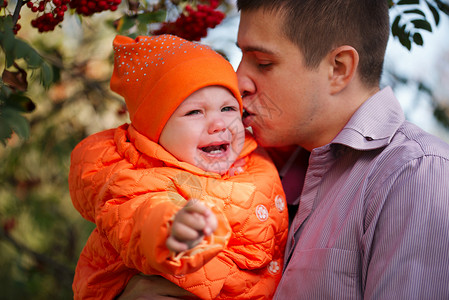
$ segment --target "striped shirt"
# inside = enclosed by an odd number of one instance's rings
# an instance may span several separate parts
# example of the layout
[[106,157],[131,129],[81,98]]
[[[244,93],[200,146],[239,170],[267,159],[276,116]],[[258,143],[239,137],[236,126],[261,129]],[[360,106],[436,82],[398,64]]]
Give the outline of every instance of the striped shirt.
[[274,299],[449,299],[449,145],[407,121],[391,89],[387,87],[366,101],[353,116],[346,126],[330,144],[315,149],[310,153],[300,149],[297,153],[297,161],[291,165],[298,179],[292,190],[298,191],[293,198],[287,191],[288,202],[300,205],[291,223],[286,253],[286,263],[284,273]]

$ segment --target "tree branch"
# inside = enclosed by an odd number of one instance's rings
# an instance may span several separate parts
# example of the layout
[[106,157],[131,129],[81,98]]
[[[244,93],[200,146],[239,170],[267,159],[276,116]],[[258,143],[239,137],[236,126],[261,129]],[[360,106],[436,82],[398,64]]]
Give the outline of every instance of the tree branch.
[[25,5],[26,2],[22,0],[17,0],[16,6],[13,15],[13,25],[16,25],[19,18],[20,12],[23,5]]

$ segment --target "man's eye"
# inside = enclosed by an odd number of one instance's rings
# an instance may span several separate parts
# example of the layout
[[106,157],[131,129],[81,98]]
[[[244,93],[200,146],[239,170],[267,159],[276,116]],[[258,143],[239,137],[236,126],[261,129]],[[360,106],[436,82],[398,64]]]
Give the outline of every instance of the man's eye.
[[186,112],[186,116],[195,115],[199,114],[202,112],[199,110],[191,110],[193,111],[189,111],[187,114]]
[[272,66],[272,63],[259,63],[258,66],[260,69],[266,69]]
[[237,108],[233,106],[227,106],[222,108],[222,112],[233,111],[237,111]]

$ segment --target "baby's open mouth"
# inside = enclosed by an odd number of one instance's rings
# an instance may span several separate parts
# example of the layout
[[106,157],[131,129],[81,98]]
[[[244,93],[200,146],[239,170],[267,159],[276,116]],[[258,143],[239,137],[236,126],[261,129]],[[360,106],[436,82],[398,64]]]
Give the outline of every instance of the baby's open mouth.
[[227,143],[224,144],[212,145],[204,147],[201,147],[200,149],[205,152],[209,154],[218,154],[227,151],[229,144]]

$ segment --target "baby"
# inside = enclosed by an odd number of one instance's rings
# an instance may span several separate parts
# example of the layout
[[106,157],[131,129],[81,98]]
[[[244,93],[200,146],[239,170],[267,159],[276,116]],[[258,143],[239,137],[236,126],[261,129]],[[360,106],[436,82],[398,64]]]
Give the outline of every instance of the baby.
[[276,168],[268,157],[257,145],[242,123],[242,103],[234,70],[227,60],[206,46],[169,35],[132,38],[117,36],[114,41],[114,69],[110,88],[124,97],[130,116],[131,123],[89,136],[73,149],[69,179],[70,191],[73,203],[82,216],[97,224],[79,258],[73,285],[75,299],[114,299],[123,290],[130,278],[137,274],[161,275],[202,299],[271,298],[281,277],[288,222],[285,198]]

